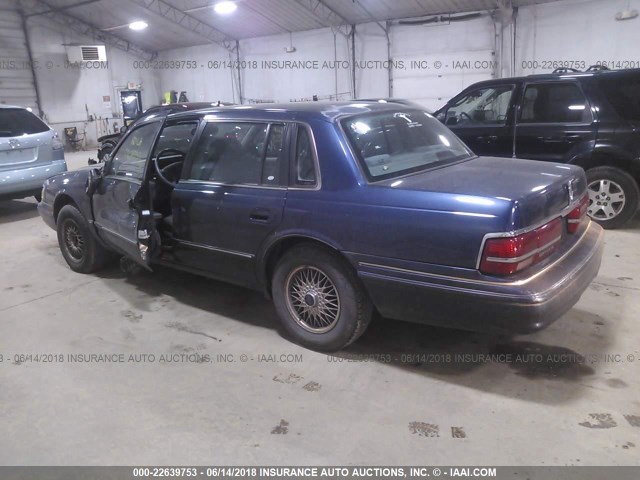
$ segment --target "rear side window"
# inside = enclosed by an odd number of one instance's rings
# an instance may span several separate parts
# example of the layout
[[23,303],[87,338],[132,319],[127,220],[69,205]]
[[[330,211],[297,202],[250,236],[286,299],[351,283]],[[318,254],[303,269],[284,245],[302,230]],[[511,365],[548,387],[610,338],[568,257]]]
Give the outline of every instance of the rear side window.
[[49,127],[34,114],[25,109],[17,108],[0,108],[0,137],[12,137],[40,133],[49,131]]
[[284,142],[284,124],[277,124],[242,122],[210,122],[205,127],[192,155],[193,161],[190,173],[188,178],[231,185],[254,185],[279,186],[283,184],[284,178],[283,170],[285,162],[283,150]]
[[317,182],[317,178],[313,154],[312,141],[306,128],[302,126],[298,126],[296,137],[295,156],[294,162],[295,180],[294,184],[298,186],[314,186]]
[[524,93],[520,117],[520,123],[590,123],[592,119],[590,110],[585,97],[578,86],[574,83],[548,83],[544,84],[536,84],[527,86]]
[[628,121],[640,121],[640,75],[633,76],[601,77],[597,82],[598,86],[605,96],[607,101],[614,109],[619,116]]

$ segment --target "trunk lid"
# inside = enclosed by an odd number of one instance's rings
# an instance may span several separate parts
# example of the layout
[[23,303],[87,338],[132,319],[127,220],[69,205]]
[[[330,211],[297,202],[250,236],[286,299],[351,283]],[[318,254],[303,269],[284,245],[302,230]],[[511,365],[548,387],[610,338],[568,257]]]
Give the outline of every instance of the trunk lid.
[[[470,160],[404,177],[398,185],[398,178],[386,180],[380,184],[406,190],[413,190],[443,193],[512,202],[511,217],[506,220],[505,231],[514,231],[538,225],[545,221],[567,213],[570,205],[576,204],[586,192],[586,177],[582,168],[571,165],[529,160],[489,157],[478,157]],[[474,202],[469,201],[471,211]]]

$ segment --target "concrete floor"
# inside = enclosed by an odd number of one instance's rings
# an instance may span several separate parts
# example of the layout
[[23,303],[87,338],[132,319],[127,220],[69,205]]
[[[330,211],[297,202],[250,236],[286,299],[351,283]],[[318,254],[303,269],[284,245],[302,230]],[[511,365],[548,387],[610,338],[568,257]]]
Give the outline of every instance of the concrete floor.
[[[0,464],[26,465],[191,464],[378,464],[591,465],[640,465],[639,315],[640,311],[640,217],[625,230],[607,232],[605,259],[599,276],[572,311],[545,331],[533,335],[510,338],[458,332],[390,321],[377,321],[355,345],[337,355],[342,361],[298,347],[281,337],[274,309],[261,295],[221,283],[164,269],[127,278],[116,266],[96,275],[73,274],[60,255],[55,234],[38,218],[34,200],[0,202],[0,249],[1,255],[0,304]],[[435,361],[438,354],[539,353],[546,356],[543,362],[486,363],[475,357],[468,362]],[[125,364],[69,363],[67,354],[124,354]],[[63,354],[63,363],[19,362],[18,354]],[[211,362],[160,362],[161,354],[209,355]],[[393,361],[348,361],[349,356],[391,354]],[[545,360],[548,355],[579,354],[589,357],[587,363],[572,361],[569,355],[556,361]],[[86,163],[86,152],[69,156],[71,167]],[[433,356],[419,361],[407,355],[418,353]]]

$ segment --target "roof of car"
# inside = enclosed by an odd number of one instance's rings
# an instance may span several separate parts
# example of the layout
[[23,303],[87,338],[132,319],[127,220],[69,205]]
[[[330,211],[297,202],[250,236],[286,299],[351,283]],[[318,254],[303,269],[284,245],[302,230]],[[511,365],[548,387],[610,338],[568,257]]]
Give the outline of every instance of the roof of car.
[[0,108],[4,108],[19,109],[26,109],[26,107],[18,106],[14,105],[0,104]]
[[[197,113],[225,116],[224,114],[231,114],[235,117],[242,118],[274,118],[284,120],[299,120],[322,119],[326,121],[333,121],[342,116],[362,114],[371,112],[397,110],[400,105],[396,103],[380,103],[376,101],[370,101],[352,100],[354,101],[326,102],[321,101],[311,102],[271,103],[210,108],[196,111]],[[169,115],[169,119],[189,116],[195,112],[180,112]]]
[[497,78],[479,82],[469,86],[465,90],[469,88],[484,84],[488,85],[510,81],[546,80],[558,80],[570,78],[581,78],[599,76],[617,76],[634,75],[632,74],[640,75],[640,69],[625,69],[621,70],[614,70],[582,71],[571,72],[534,74],[526,76]]

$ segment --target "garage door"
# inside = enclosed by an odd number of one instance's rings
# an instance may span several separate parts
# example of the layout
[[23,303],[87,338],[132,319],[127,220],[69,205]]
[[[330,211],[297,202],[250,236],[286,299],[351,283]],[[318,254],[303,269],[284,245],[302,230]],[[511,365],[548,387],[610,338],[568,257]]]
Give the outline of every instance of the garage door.
[[21,27],[21,19],[19,14],[14,11],[1,9],[0,14],[0,103],[30,107],[36,112],[36,95],[26,46],[25,37]]

